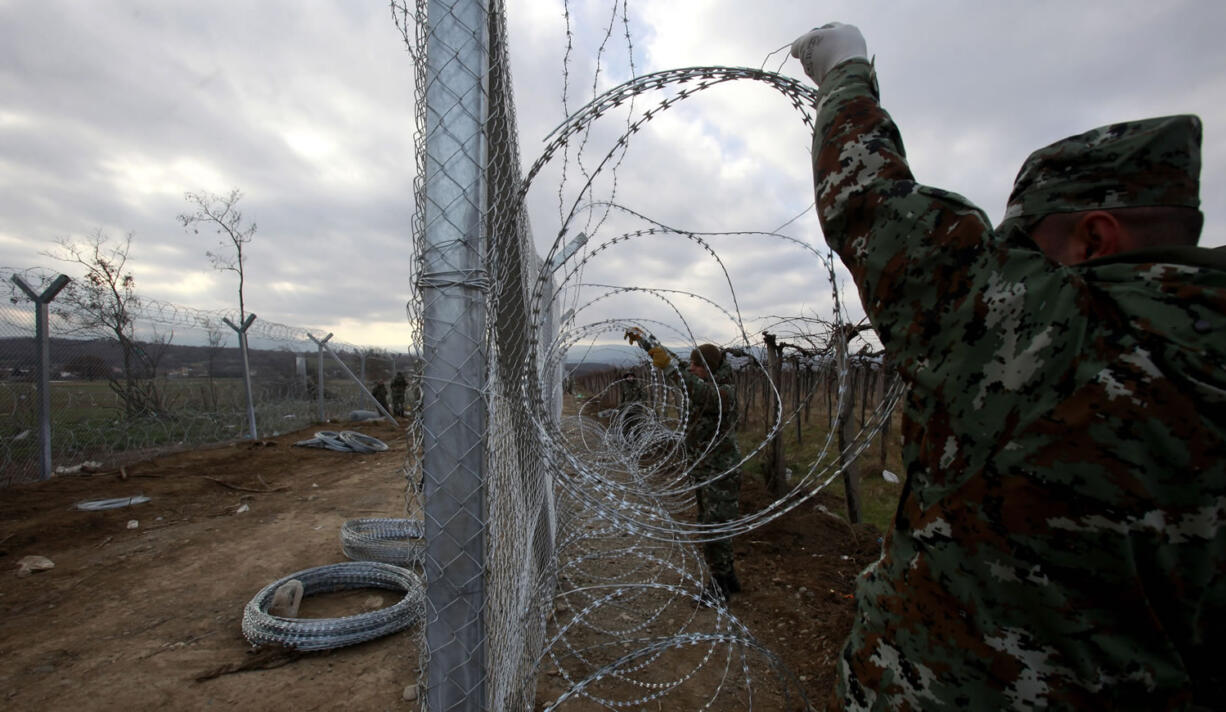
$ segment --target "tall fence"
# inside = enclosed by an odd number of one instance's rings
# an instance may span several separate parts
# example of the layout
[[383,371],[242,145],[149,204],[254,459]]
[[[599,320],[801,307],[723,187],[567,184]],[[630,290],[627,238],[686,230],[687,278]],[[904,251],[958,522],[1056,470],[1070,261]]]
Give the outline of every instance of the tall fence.
[[[153,301],[133,304],[133,347],[142,353],[141,365],[126,364],[117,339],[98,332],[82,332],[71,318],[54,309],[50,310],[46,346],[49,354],[48,427],[51,470],[65,471],[94,460],[105,466],[154,453],[249,437],[253,414],[257,436],[268,437],[306,428],[321,421],[347,418],[354,410],[378,411],[368,392],[376,381],[389,382],[397,371],[415,374],[416,358],[332,340],[323,351],[311,337],[311,330],[255,319],[249,328],[249,364],[253,401],[250,413],[244,385],[243,359],[235,333],[223,321],[234,316]],[[35,328],[36,304],[16,296],[10,303],[0,306],[0,454],[0,487],[42,478],[38,372],[40,343]],[[318,383],[322,355],[323,385]],[[369,387],[364,389],[346,370]]]
[[549,275],[534,250],[520,190],[519,159],[505,45],[505,18],[500,1],[445,0],[400,7],[398,18],[417,67],[418,171],[414,233],[418,258],[410,317],[421,336],[423,357],[421,437],[425,509],[427,605],[423,657],[426,709],[531,709],[555,577],[554,541],[556,530],[552,479],[531,414],[533,409],[558,402],[550,393],[561,386],[537,358],[557,327],[548,298]]
[[[423,411],[411,436],[423,444],[422,468],[427,599],[422,652],[423,707],[430,710],[526,710],[535,708],[538,673],[549,663],[568,685],[553,704],[584,698],[607,708],[638,708],[690,687],[732,709],[753,706],[755,680],[773,680],[790,709],[798,687],[777,659],[721,605],[699,626],[692,614],[710,579],[696,547],[750,531],[794,509],[845,470],[887,420],[898,390],[883,386],[858,388],[855,373],[874,369],[853,364],[845,347],[832,351],[846,318],[840,305],[832,257],[803,240],[775,233],[696,233],[675,229],[595,195],[598,188],[616,192],[618,170],[631,138],[654,117],[707,89],[741,79],[774,89],[812,126],[813,89],[763,70],[704,67],[637,77],[591,100],[555,130],[538,160],[522,176],[506,45],[504,4],[498,0],[394,0],[393,11],[415,65],[417,115],[414,295],[409,308],[412,333],[421,333]],[[571,346],[617,338],[629,327],[651,324],[665,340],[694,341],[722,315],[745,348],[752,328],[739,312],[729,271],[714,244],[730,239],[773,240],[814,266],[831,283],[832,314],[800,337],[827,352],[812,356],[823,377],[798,364],[771,375],[764,359],[743,358],[745,401],[764,410],[766,436],[721,477],[730,477],[784,433],[819,393],[829,393],[840,424],[847,424],[855,392],[863,392],[860,427],[822,445],[769,507],[717,524],[692,522],[696,483],[683,445],[690,394],[675,382],[653,381],[650,412],[625,428],[585,408],[562,415],[563,365]],[[585,264],[634,240],[679,241],[712,258],[728,308],[702,295],[657,285],[605,284],[583,279]],[[524,205],[528,185],[551,159],[590,151],[595,154],[578,160],[578,191],[558,188],[560,227],[544,261],[535,252]],[[637,308],[648,302],[677,319],[587,317],[586,309],[619,301]],[[630,112],[615,143],[598,149],[590,126],[623,106]],[[634,116],[638,97],[659,93],[659,104]],[[686,317],[700,314],[704,326],[692,329]],[[631,25],[618,4],[628,42]]]

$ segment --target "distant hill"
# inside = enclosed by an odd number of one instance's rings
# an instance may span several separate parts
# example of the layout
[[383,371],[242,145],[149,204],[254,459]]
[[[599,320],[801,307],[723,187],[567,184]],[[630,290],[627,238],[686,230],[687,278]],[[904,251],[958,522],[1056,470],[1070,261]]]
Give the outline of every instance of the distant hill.
[[639,347],[622,344],[612,344],[589,346],[580,344],[572,347],[567,353],[565,361],[567,365],[592,363],[607,366],[628,366],[642,361],[646,354]]
[[611,364],[595,362],[584,362],[575,364],[565,364],[566,372],[570,375],[579,378],[592,374],[601,373],[615,370],[617,367]]

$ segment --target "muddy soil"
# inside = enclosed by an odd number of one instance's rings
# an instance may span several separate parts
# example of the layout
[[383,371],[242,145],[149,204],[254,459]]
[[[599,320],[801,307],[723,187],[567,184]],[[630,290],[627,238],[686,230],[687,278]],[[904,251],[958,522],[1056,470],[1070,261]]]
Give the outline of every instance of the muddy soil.
[[[254,651],[240,632],[243,607],[264,586],[295,571],[345,560],[338,535],[348,518],[405,516],[404,478],[407,444],[403,428],[377,422],[343,426],[377,437],[391,446],[387,452],[363,455],[294,446],[314,429],[255,443],[244,441],[153,458],[89,474],[59,475],[46,482],[13,486],[0,492],[0,707],[9,710],[146,710],[226,708],[249,710],[414,710],[419,703],[405,699],[405,689],[418,679],[418,633],[413,629],[348,648],[305,655],[265,649]],[[851,622],[854,577],[878,553],[877,532],[852,528],[808,505],[735,541],[738,570],[746,590],[731,601],[732,612],[792,669],[812,701],[822,702],[832,685],[836,652]],[[394,603],[395,592],[365,589],[306,598],[300,617],[349,615]],[[149,496],[150,502],[104,511],[78,511],[75,503],[135,495]],[[567,685],[546,662],[539,679],[538,701],[555,700]],[[742,496],[745,509],[765,506],[767,499],[759,481],[747,475]],[[18,562],[29,555],[48,557],[55,568],[18,577]],[[683,709],[687,700],[664,698],[661,709]],[[773,709],[770,695],[760,697],[754,708]],[[599,708],[582,701],[562,709]]]

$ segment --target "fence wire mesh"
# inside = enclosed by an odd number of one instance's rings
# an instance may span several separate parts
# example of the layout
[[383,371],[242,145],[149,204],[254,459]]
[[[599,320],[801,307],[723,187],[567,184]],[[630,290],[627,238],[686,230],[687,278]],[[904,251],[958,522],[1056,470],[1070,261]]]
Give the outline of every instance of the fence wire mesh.
[[[709,576],[697,548],[703,543],[745,533],[792,510],[841,474],[886,422],[899,389],[884,373],[870,336],[847,330],[831,254],[781,232],[699,232],[671,227],[614,201],[629,140],[659,115],[713,87],[740,82],[767,86],[786,101],[811,129],[814,92],[791,79],[760,70],[714,67],[673,70],[635,78],[595,97],[553,132],[538,160],[521,176],[503,4],[451,1],[392,5],[415,66],[418,105],[414,293],[407,310],[425,356],[423,415],[416,436],[423,446],[428,608],[422,652],[425,709],[531,709],[536,704],[538,673],[547,668],[568,686],[548,708],[584,701],[610,708],[634,707],[675,695],[721,709],[748,709],[767,690],[773,703],[805,704],[803,689],[779,659],[720,604],[713,619],[696,614]],[[649,385],[642,401],[626,408],[616,396],[624,375],[603,372],[580,382],[588,398],[562,416],[562,388],[577,381],[564,375],[587,345],[647,325],[666,342],[696,346],[713,325],[692,326],[697,313],[723,320],[746,412],[760,401],[769,414],[764,438],[721,476],[731,476],[825,397],[827,413],[842,412],[861,391],[860,428],[836,438],[834,426],[808,470],[788,479],[771,506],[716,525],[692,521],[696,489],[683,443],[691,394],[641,363],[633,368]],[[723,245],[757,241],[790,250],[830,280],[829,310],[821,316],[742,316],[733,269],[720,257]],[[584,278],[591,264],[650,241],[688,243],[722,275],[723,297],[629,282],[614,284]],[[560,160],[559,223],[543,260],[536,255],[525,207],[533,181]],[[768,329],[785,338],[774,374],[752,335]],[[619,21],[631,42],[625,4],[614,6],[600,56]],[[619,135],[594,131],[595,124],[625,110]],[[646,311],[671,317],[605,317],[610,301],[632,314]],[[636,112],[642,98],[656,102]]]
[[[124,349],[113,336],[95,329],[84,329],[66,306],[52,302],[49,317],[51,454],[54,469],[65,471],[91,461],[108,468],[124,461],[161,452],[250,437],[242,360],[235,332],[222,320],[237,322],[237,315],[224,311],[207,311],[143,298],[130,304],[132,349],[140,353],[139,360],[125,359]],[[342,371],[337,358],[367,385],[391,380],[397,371],[415,374],[417,358],[333,340],[329,344],[334,355],[323,353],[324,379],[321,394],[317,373],[321,354],[307,329],[256,319],[248,330],[256,434],[269,437],[306,428],[319,421],[346,419],[360,410],[373,415],[376,408],[367,391]],[[40,479],[37,362],[34,303],[15,291],[9,302],[0,306],[0,412],[7,416],[0,428],[0,486]],[[44,269],[4,269],[3,275],[19,275],[33,287],[47,283],[55,273]]]
[[[407,314],[425,355],[423,415],[414,436],[425,452],[420,464],[411,457],[406,469],[421,468],[427,538],[427,620],[422,643],[424,709],[533,709],[538,703],[538,674],[547,669],[565,685],[547,709],[592,704],[611,709],[634,708],[671,697],[687,706],[721,709],[808,705],[802,687],[780,659],[719,602],[713,616],[699,615],[709,575],[698,547],[750,531],[791,511],[841,475],[887,424],[900,387],[889,376],[870,331],[848,325],[831,253],[780,229],[769,231],[698,231],[674,227],[615,201],[629,145],[650,121],[717,86],[756,84],[781,98],[811,132],[813,89],[778,74],[746,68],[698,67],[637,76],[602,93],[593,78],[592,99],[551,134],[541,154],[521,176],[503,2],[422,1],[391,6],[416,68],[417,136],[414,291]],[[762,420],[763,434],[723,476],[735,476],[752,459],[775,455],[782,432],[809,420],[811,406],[825,402],[826,436],[804,472],[780,474],[773,504],[721,523],[694,522],[697,484],[684,440],[692,402],[686,388],[649,367],[643,353],[636,364],[579,375],[583,351],[632,327],[648,327],[662,342],[693,347],[718,332],[735,370],[739,403]],[[821,315],[742,315],[737,268],[720,255],[736,246],[758,244],[793,255],[793,268],[826,278],[830,288]],[[587,277],[599,262],[681,243],[698,265],[687,271],[716,275],[707,291]],[[531,190],[552,192],[557,179],[558,213],[551,246],[538,258],[525,209]],[[614,2],[596,59],[596,78],[620,24],[635,73],[627,4]],[[563,105],[569,113],[571,4],[566,3],[567,57],[563,73]],[[619,396],[629,371],[648,386],[630,405]],[[761,332],[771,332],[771,356],[756,341]]]
[[[421,637],[423,704],[430,709],[527,710],[537,705],[539,673],[547,669],[566,684],[547,707],[635,708],[669,699],[715,710],[807,705],[802,687],[779,658],[723,605],[703,597],[710,576],[699,550],[704,543],[746,534],[800,506],[845,471],[887,421],[899,394],[869,334],[849,327],[831,254],[785,231],[689,230],[620,203],[619,180],[631,143],[663,115],[720,87],[755,85],[794,111],[799,126],[811,127],[814,96],[810,88],[774,73],[746,68],[700,67],[635,76],[615,86],[593,77],[591,101],[571,113],[568,51],[562,91],[568,117],[522,173],[502,1],[421,0],[391,5],[416,70],[414,260],[406,315],[424,363],[419,378],[422,413],[410,426],[408,512],[422,495],[428,609]],[[241,438],[248,427],[236,337],[223,320],[240,317],[144,300],[134,307],[136,343],[152,370],[132,373],[105,334],[85,332],[53,310],[51,349],[59,377],[51,393],[56,462],[65,463]],[[784,479],[771,505],[716,524],[693,521],[697,490],[685,441],[692,395],[636,354],[636,363],[578,377],[582,352],[633,327],[647,328],[682,354],[705,340],[720,343],[734,365],[743,423],[755,412],[761,429],[725,477],[765,455],[785,430],[808,421],[811,405],[824,402],[828,434],[804,470]],[[409,358],[330,341],[328,353],[318,345],[324,334],[256,319],[249,331],[256,431],[272,435],[374,405],[346,370],[368,384],[414,366]],[[37,466],[32,304],[0,308],[0,411],[11,415],[0,434],[1,483],[31,479]],[[790,302],[761,317],[743,314],[741,279],[731,249],[747,244],[789,253],[796,271],[830,282],[821,313],[806,317]],[[702,288],[609,278],[601,263],[671,250],[678,272],[706,275]],[[543,258],[536,249],[525,206],[531,191],[556,191],[559,216]],[[632,42],[625,2],[611,4],[595,76],[619,24]],[[619,395],[628,371],[647,386],[632,404]],[[859,425],[845,433],[835,426],[858,401]],[[771,357],[757,343],[764,330],[779,336],[778,352]],[[24,272],[31,284],[46,284],[49,273]]]

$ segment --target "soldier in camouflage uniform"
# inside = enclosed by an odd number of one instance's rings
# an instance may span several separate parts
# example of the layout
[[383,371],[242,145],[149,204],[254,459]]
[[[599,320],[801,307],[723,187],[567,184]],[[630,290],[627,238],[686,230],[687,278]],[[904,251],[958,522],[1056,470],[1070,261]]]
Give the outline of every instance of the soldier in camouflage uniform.
[[381,380],[377,380],[370,393],[384,411],[388,411],[387,394],[387,385]]
[[391,383],[392,413],[394,416],[403,417],[405,414],[405,399],[408,383],[402,371],[397,371]]
[[[688,370],[683,371],[675,365],[678,358],[641,330],[633,329],[626,333],[632,343],[636,342],[651,354],[654,365],[668,376],[682,383],[689,400],[685,444],[690,473],[698,487],[695,491],[699,524],[719,525],[738,518],[741,475],[738,465],[742,457],[734,435],[738,414],[733,372],[721,349],[713,344],[703,344],[691,352]],[[725,600],[742,589],[735,572],[732,546],[729,537],[704,543],[703,553],[713,580],[705,592],[708,598]]]
[[984,213],[959,195],[918,184],[911,174],[896,125],[879,104],[875,74],[858,29],[836,23],[801,36],[792,48],[820,89],[813,152],[815,191],[824,235],[852,273],[871,322],[910,386],[904,409],[906,482],[882,555],[857,581],[855,623],[843,651],[833,709],[1193,709],[1226,704],[1221,665],[1214,651],[1226,637],[1226,263],[1222,250],[1198,249],[1200,121],[1182,116],[1105,126],[1032,153],[1018,175],[1003,223],[994,231]]

